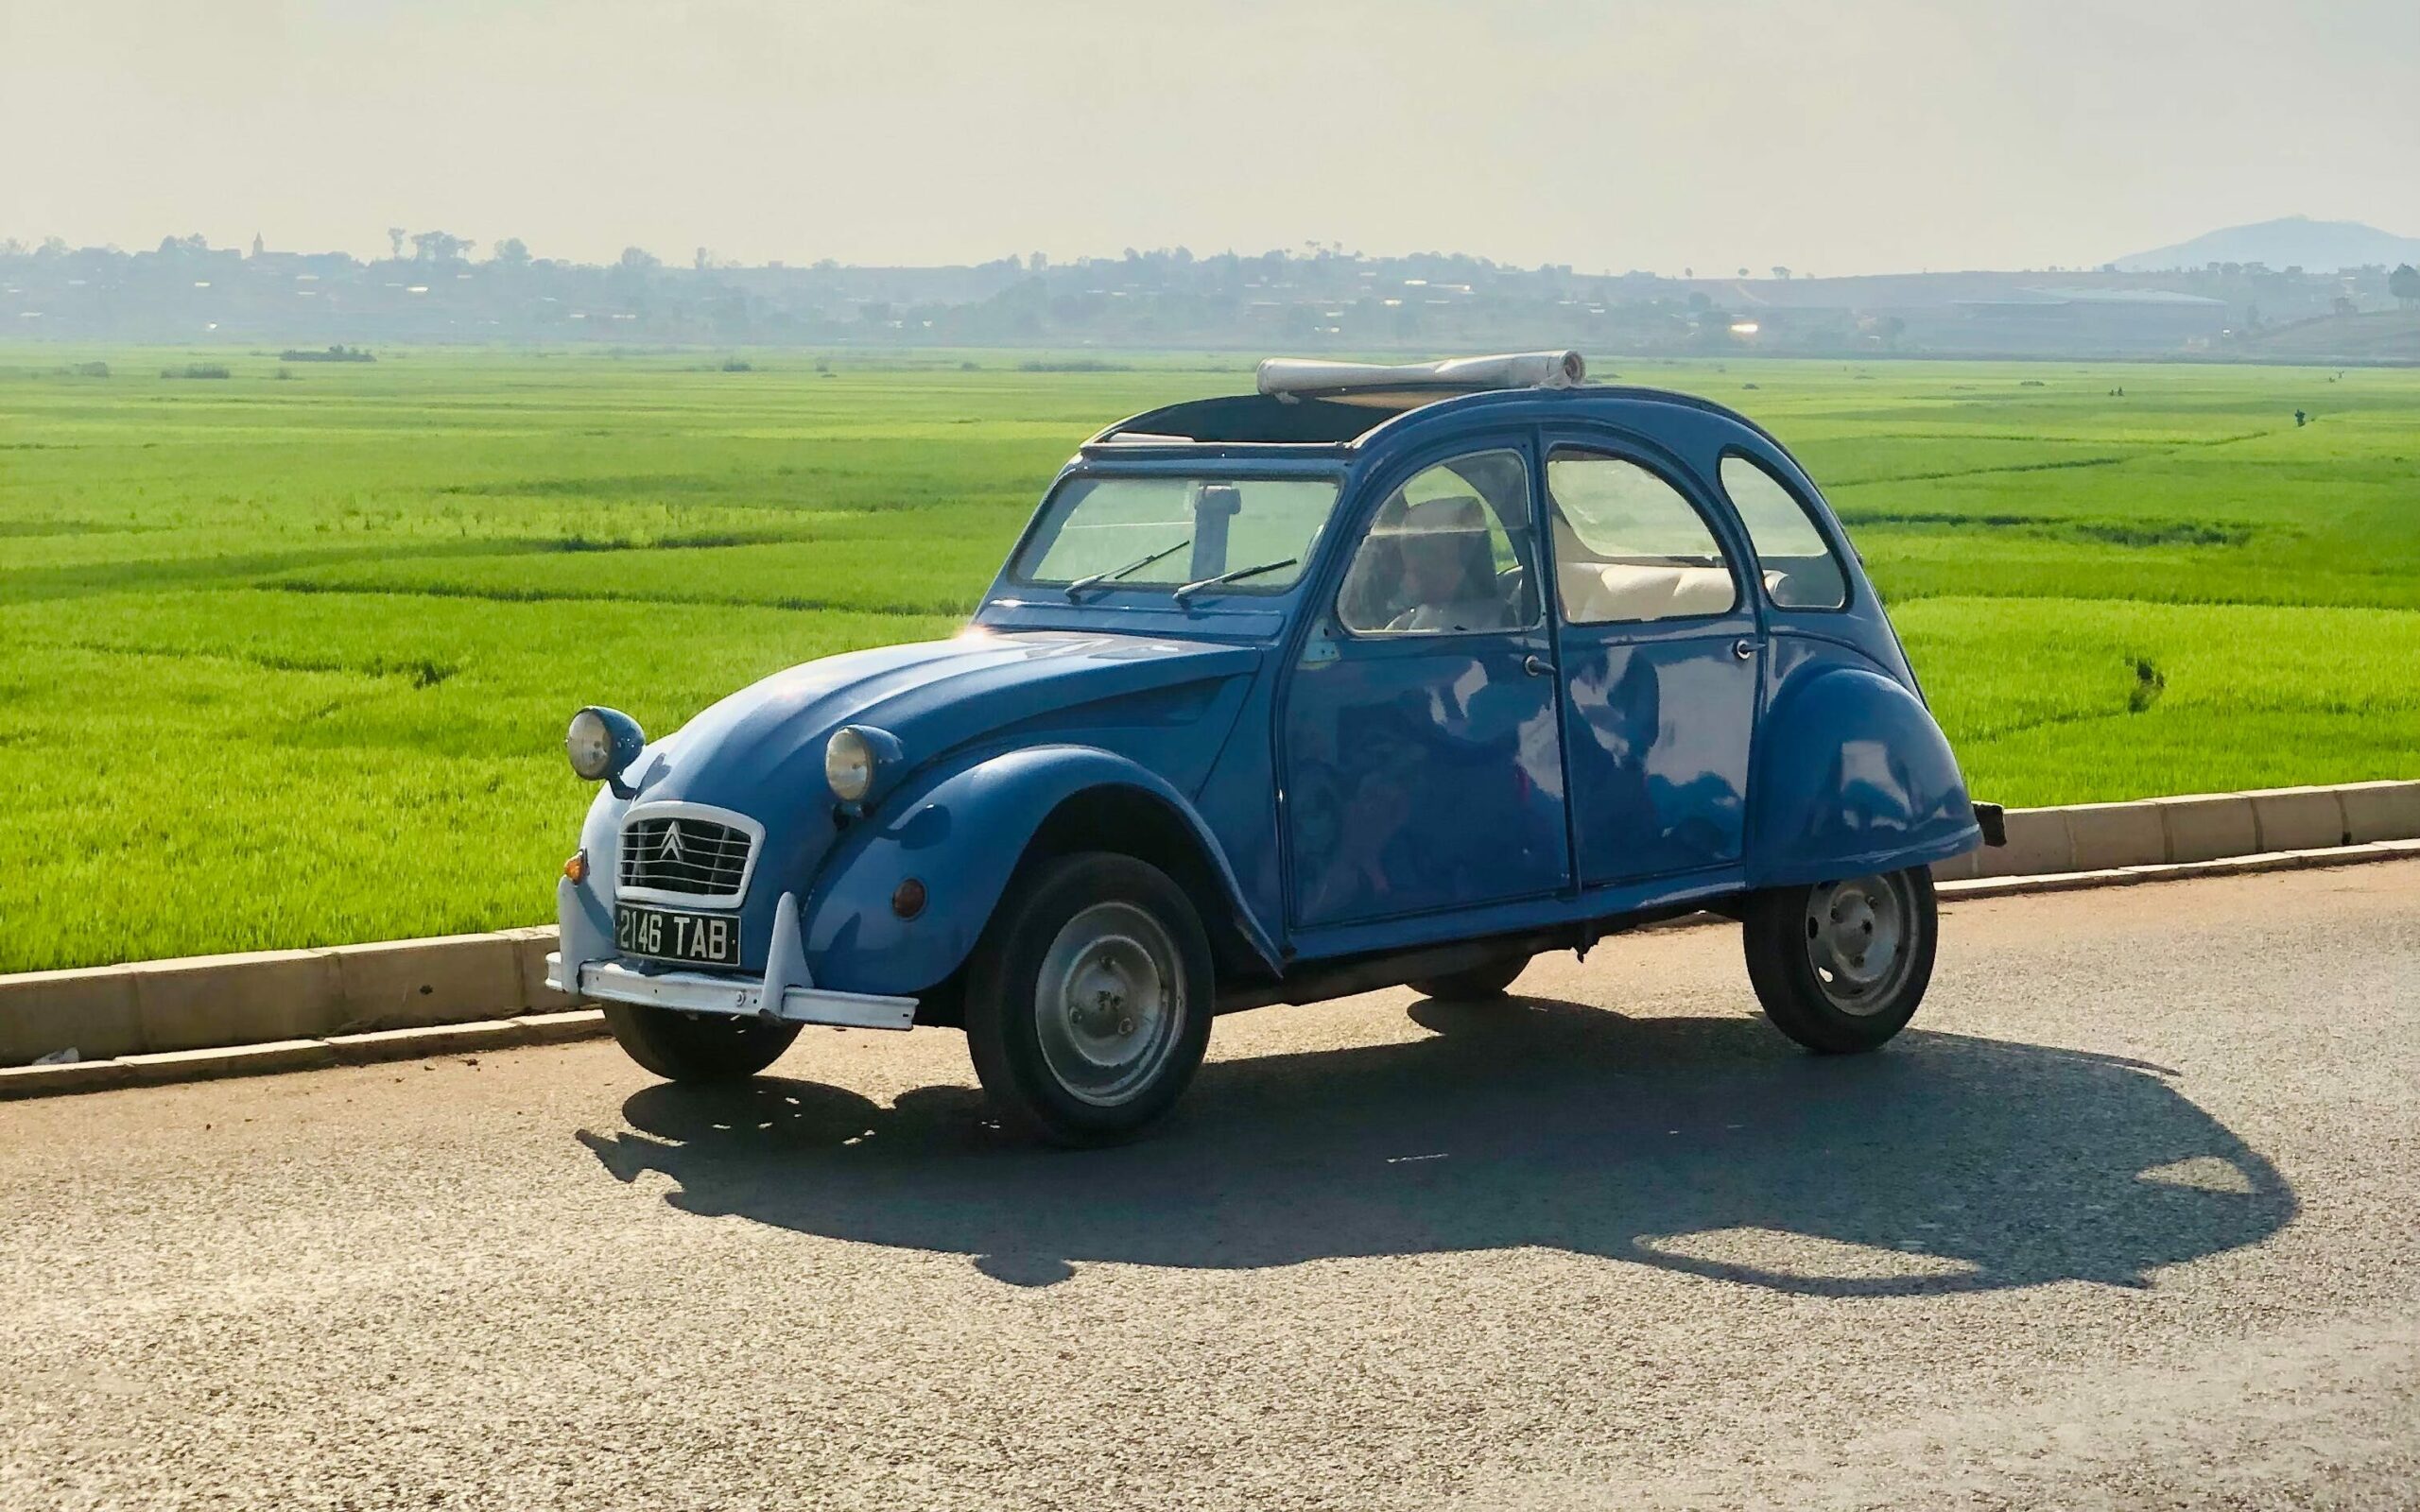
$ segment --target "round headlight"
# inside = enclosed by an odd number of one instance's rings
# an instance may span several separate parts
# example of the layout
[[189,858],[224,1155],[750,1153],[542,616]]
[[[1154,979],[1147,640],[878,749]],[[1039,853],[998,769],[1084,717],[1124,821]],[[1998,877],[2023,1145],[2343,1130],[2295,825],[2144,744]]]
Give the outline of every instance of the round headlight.
[[646,739],[635,721],[616,711],[590,706],[578,712],[570,721],[565,739],[566,753],[574,772],[584,781],[598,781],[617,777],[643,750]]
[[834,733],[827,744],[824,765],[827,782],[836,797],[844,802],[860,802],[872,789],[876,763],[876,754],[872,745],[859,730],[844,727]]
[[598,711],[583,708],[573,717],[568,729],[565,744],[570,763],[576,774],[585,780],[597,782],[609,774],[614,752],[612,733]]

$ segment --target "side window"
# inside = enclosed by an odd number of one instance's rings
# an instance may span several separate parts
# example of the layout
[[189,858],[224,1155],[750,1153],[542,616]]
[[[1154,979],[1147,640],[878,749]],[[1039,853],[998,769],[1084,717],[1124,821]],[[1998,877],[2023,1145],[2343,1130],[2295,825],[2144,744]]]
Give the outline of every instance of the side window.
[[1539,622],[1540,607],[1534,584],[1535,542],[1530,521],[1527,467],[1518,452],[1500,450],[1471,454],[1421,471],[1383,503],[1353,558],[1338,598],[1338,618],[1346,629],[1361,635],[1437,635],[1531,627]]
[[1776,608],[1835,610],[1847,605],[1848,578],[1802,501],[1764,466],[1741,453],[1729,453],[1721,460],[1720,480],[1746,528],[1759,560],[1767,594]]
[[1722,614],[1737,606],[1737,591],[1720,545],[1697,509],[1669,481],[1639,464],[1620,457],[1558,447],[1547,462],[1549,525],[1554,534],[1557,598],[1565,623],[1578,624],[1634,622]]

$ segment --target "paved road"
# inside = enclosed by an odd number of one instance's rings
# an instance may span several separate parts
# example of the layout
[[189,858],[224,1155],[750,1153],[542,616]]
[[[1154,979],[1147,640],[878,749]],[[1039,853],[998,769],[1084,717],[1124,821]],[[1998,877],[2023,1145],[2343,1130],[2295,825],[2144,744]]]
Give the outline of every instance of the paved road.
[[605,1043],[0,1106],[0,1504],[15,1507],[1410,1507],[2420,1505],[2420,865],[2398,864],[1956,905],[1921,1026],[1878,1057],[1829,1062],[1796,1054],[1752,1014],[1733,936],[1712,929],[1656,934],[1533,966],[1517,1005],[1451,1011],[1399,991],[1228,1020],[1180,1120],[1141,1146],[1074,1156],[1009,1146],[984,1125],[958,1036],[815,1032],[752,1089],[714,1094],[655,1086]]

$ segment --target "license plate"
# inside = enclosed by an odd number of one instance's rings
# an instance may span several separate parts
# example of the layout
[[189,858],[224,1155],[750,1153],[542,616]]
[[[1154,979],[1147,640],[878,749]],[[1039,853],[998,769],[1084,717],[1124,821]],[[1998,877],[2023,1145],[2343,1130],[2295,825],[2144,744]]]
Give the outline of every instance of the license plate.
[[738,967],[741,954],[739,920],[734,915],[683,912],[627,904],[616,904],[616,948],[622,954],[700,965]]

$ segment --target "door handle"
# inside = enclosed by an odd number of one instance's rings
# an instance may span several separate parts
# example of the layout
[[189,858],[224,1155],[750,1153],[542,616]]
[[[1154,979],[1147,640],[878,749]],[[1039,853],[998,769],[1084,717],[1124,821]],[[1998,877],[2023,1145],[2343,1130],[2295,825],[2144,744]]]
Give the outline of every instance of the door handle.
[[1750,639],[1742,638],[1736,641],[1732,648],[1734,656],[1741,662],[1747,662],[1753,659],[1754,652],[1754,644]]
[[1535,654],[1530,654],[1526,657],[1523,664],[1525,672],[1533,677],[1554,677],[1558,671],[1555,665]]

